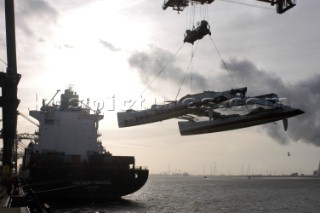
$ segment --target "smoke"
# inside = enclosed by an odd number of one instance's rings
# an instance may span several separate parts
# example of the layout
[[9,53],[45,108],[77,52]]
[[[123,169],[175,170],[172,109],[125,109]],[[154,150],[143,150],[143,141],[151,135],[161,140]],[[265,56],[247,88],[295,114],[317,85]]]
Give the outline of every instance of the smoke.
[[107,41],[100,39],[99,42],[106,48],[113,52],[121,51],[121,49],[116,47],[111,43]]
[[266,130],[266,131],[270,137],[274,138],[281,143],[285,144],[289,141],[302,141],[306,143],[310,143],[320,147],[320,109],[317,104],[320,103],[320,74],[317,74],[309,79],[302,80],[293,84],[285,82],[278,77],[275,73],[271,73],[261,69],[259,69],[251,62],[247,60],[239,60],[233,59],[228,63],[230,71],[235,79],[247,78],[246,85],[249,91],[254,92],[253,96],[266,93],[274,93],[278,94],[280,98],[285,98],[289,100],[292,107],[301,109],[306,112],[299,116],[289,119],[289,128],[286,133],[282,128],[276,128],[270,125],[262,125],[261,127]]
[[[231,76],[235,82],[242,81],[244,86],[248,87],[248,95],[259,95],[271,93],[276,93],[281,98],[285,98],[289,100],[292,107],[301,109],[306,113],[289,119],[289,129],[284,131],[280,122],[279,126],[271,125],[261,125],[260,127],[272,138],[282,144],[286,144],[290,141],[299,141],[315,145],[320,147],[320,109],[318,105],[320,102],[320,73],[309,79],[305,79],[295,83],[289,83],[284,81],[275,73],[260,69],[248,60],[231,59],[227,63],[228,70],[225,70],[225,74],[221,74],[213,79],[205,78],[207,77],[198,73],[193,74],[193,83],[195,88],[205,90],[211,85],[210,91],[217,88],[232,89],[225,87],[227,79]],[[178,66],[174,60],[167,64],[173,58],[172,54],[158,48],[153,48],[152,52],[138,52],[132,55],[129,59],[130,66],[136,70],[145,84],[150,83],[156,76],[163,86],[164,84],[177,87],[184,75],[184,71]],[[152,90],[164,92],[160,89],[153,85]],[[159,75],[161,67],[165,67],[165,71]],[[221,62],[221,68],[225,69],[223,65]]]
[[182,69],[179,65],[176,64],[175,56],[169,52],[157,47],[153,47],[150,52],[137,52],[132,55],[129,59],[129,64],[132,68],[136,69],[139,75],[143,82],[147,85],[154,81],[154,83],[149,87],[154,91],[163,91],[163,83],[165,82],[166,88],[170,87],[172,89],[177,89],[184,79],[191,79],[192,74],[192,84],[195,90],[200,90],[201,92],[204,88],[208,88],[211,82],[203,76],[196,73],[191,74],[190,72],[186,72],[186,69]]

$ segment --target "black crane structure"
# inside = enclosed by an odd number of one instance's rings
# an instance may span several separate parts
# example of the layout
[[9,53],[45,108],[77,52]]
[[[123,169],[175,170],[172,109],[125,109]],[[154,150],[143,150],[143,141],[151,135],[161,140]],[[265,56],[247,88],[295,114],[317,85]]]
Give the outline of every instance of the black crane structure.
[[[165,11],[168,7],[172,7],[172,9],[178,11],[178,14],[181,10],[182,11],[191,4],[202,4],[200,5],[206,4],[210,4],[214,2],[216,0],[165,0],[162,7]],[[272,7],[273,6],[275,5],[276,6],[276,10],[278,14],[282,14],[296,5],[296,1],[294,0],[255,0],[258,1],[268,3],[270,3]],[[237,3],[242,4],[239,2],[232,1],[226,0],[220,0],[232,3]]]
[[270,5],[272,6],[276,5],[276,10],[278,14],[282,14],[296,5],[296,1],[294,0],[256,0],[259,1],[268,3],[272,4]]
[[0,107],[2,107],[2,113],[3,127],[2,131],[3,147],[3,156],[2,161],[3,165],[2,172],[3,179],[9,178],[7,177],[11,175],[11,173],[13,166],[13,157],[14,143],[16,135],[17,125],[17,109],[20,101],[17,97],[18,82],[20,81],[21,75],[17,73],[16,46],[15,37],[15,28],[14,5],[14,0],[5,0],[6,39],[7,45],[7,68],[6,72],[0,72],[0,85],[2,89],[2,97],[0,97]]

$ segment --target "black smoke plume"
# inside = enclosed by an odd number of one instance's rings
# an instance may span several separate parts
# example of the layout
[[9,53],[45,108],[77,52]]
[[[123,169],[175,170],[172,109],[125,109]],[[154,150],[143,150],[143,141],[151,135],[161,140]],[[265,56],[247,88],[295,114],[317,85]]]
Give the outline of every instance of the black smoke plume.
[[[305,113],[296,117],[289,119],[289,129],[285,132],[279,122],[279,126],[271,125],[261,125],[261,128],[265,130],[268,135],[282,144],[286,144],[290,141],[299,141],[315,145],[320,147],[320,108],[318,105],[320,102],[320,73],[309,79],[305,79],[295,83],[289,83],[284,81],[276,74],[260,69],[248,60],[242,60],[232,59],[227,62],[227,69],[221,62],[221,68],[225,70],[225,74],[222,74],[214,78],[209,78],[204,75],[199,74],[199,72],[192,74],[193,84],[195,88],[205,90],[216,90],[217,88],[230,89],[225,87],[226,81],[231,81],[230,76],[237,84],[237,80],[242,81],[242,85],[237,86],[248,86],[248,94],[253,96],[270,93],[276,93],[281,98],[285,98],[289,100],[291,106],[305,111]],[[129,59],[129,65],[138,72],[143,82],[147,84],[157,76],[158,80],[163,85],[164,83],[169,86],[177,86],[181,81],[184,75],[184,70],[179,67],[174,60],[167,66],[166,63],[173,58],[172,54],[158,48],[153,48],[151,52],[139,52],[132,55]],[[159,70],[165,65],[167,70],[159,75]],[[164,92],[160,89],[153,85],[152,90]],[[231,86],[230,82],[226,83]]]

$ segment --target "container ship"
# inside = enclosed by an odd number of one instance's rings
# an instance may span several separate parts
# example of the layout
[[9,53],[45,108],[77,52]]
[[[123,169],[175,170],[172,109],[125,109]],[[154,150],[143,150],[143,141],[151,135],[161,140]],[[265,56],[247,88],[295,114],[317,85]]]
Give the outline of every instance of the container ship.
[[29,115],[39,121],[39,129],[36,133],[38,136],[35,141],[31,142],[25,150],[22,163],[20,170],[20,177],[23,182],[36,193],[41,201],[61,200],[65,202],[82,200],[91,202],[114,199],[118,199],[124,196],[135,192],[141,188],[146,182],[148,178],[149,172],[147,168],[135,165],[135,158],[132,156],[114,156],[103,147],[102,142],[98,139],[100,135],[98,132],[99,122],[104,117],[99,110],[92,111],[89,106],[80,102],[78,94],[71,88],[67,88],[62,95],[59,103],[51,103],[53,98],[47,103],[43,100],[40,110],[33,110],[29,111]]

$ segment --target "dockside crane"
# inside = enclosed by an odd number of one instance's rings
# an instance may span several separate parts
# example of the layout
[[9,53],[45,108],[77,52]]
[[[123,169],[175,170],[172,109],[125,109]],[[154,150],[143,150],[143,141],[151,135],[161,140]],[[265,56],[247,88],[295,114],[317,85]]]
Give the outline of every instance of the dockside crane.
[[[164,0],[164,2],[162,7],[165,11],[168,7],[172,7],[172,9],[178,11],[179,14],[182,11],[191,4],[191,5],[195,4],[199,4],[203,5],[206,4],[210,4],[214,2],[216,0]],[[270,3],[272,7],[273,6],[275,5],[276,7],[276,11],[278,14],[282,14],[288,10],[292,8],[296,5],[296,0],[255,0],[258,1],[268,3]],[[239,3],[240,5],[240,2],[232,1],[227,1],[225,0],[226,2],[233,3]],[[220,0],[223,1],[225,1],[224,0]]]
[[15,36],[15,27],[14,4],[14,0],[5,0],[5,13],[6,33],[7,55],[7,68],[6,72],[0,72],[0,85],[2,89],[2,96],[0,99],[0,105],[2,108],[3,130],[2,129],[3,145],[3,156],[2,163],[3,161],[2,174],[2,180],[5,180],[11,176],[12,169],[13,165],[13,158],[14,142],[16,137],[17,121],[17,109],[20,101],[17,97],[17,92],[18,84],[20,80],[21,76],[17,71],[16,47]]
[[276,5],[276,10],[278,14],[282,14],[288,10],[292,8],[296,5],[296,0],[255,0],[258,1],[263,2],[270,3],[272,7],[273,6]]
[[17,111],[17,114],[24,118],[31,123],[38,127],[39,127],[39,124],[32,120],[26,115],[19,111]]

